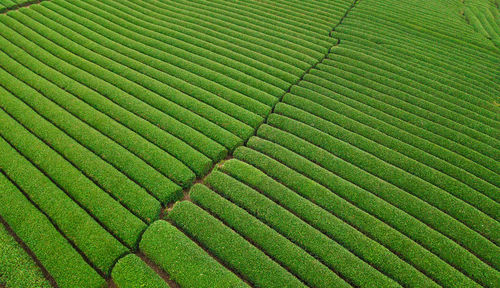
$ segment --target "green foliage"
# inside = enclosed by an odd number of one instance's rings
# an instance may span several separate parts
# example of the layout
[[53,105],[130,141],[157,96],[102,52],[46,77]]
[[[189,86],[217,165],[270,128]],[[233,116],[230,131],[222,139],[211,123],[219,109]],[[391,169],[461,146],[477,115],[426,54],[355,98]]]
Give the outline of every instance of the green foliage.
[[[261,222],[246,211],[215,193],[205,186],[200,184],[195,184],[190,191],[190,197],[195,203],[215,215],[227,225],[252,242],[255,246],[264,251],[275,260],[288,268],[293,273],[309,285],[316,287],[348,287],[349,285],[316,259],[290,241],[268,226]],[[230,161],[224,165],[229,165]]]
[[[180,91],[185,93],[183,96],[189,95],[198,106],[205,107],[207,103],[213,110],[214,115],[204,112],[203,116],[215,122],[220,126],[227,129],[241,138],[246,139],[245,129],[250,129],[259,125],[262,121],[263,112],[261,108],[270,111],[270,107],[240,94],[238,95],[228,90],[224,89],[218,84],[201,77],[191,72],[182,69],[170,63],[177,58],[170,57],[167,59],[162,59],[160,70],[164,72],[160,74],[156,73],[158,77],[162,77],[163,85],[159,84],[165,89],[165,84]],[[132,39],[137,38],[142,38],[143,36],[133,31],[128,30],[103,18],[95,18],[95,25],[100,24],[105,26],[99,26],[92,29],[98,31],[122,45],[138,51],[155,58],[160,57],[165,54],[166,47],[161,50],[142,43],[143,42],[149,43],[146,39],[140,42],[131,40],[120,33],[131,34]],[[88,10],[92,10],[94,6],[85,6],[85,10],[65,2],[60,2],[56,4],[72,7],[65,7],[77,14],[80,13],[90,18]],[[155,61],[149,58],[142,58],[141,62],[152,63],[153,66]],[[87,5],[82,2],[74,2],[74,4],[81,5]],[[185,81],[176,77],[192,79],[189,81]],[[225,118],[228,123],[222,126]],[[262,111],[258,115],[252,112]],[[161,95],[171,96],[163,92]],[[196,85],[190,82],[201,83]]]
[[[16,234],[26,245],[50,274],[61,288],[86,287],[90,288],[103,286],[105,282],[84,260],[72,246],[58,231],[47,217],[33,205],[30,202],[4,175],[0,173],[0,215],[8,224]],[[2,269],[10,267],[7,263],[1,260]],[[27,175],[28,177],[33,176],[36,178],[36,175]],[[9,156],[2,152],[5,157]],[[76,215],[79,210],[75,210]],[[79,226],[75,222],[74,226]],[[57,201],[56,197],[53,202]]]
[[[181,186],[188,186],[195,179],[195,174],[179,161],[152,143],[121,125],[111,118],[104,114],[94,110],[90,105],[84,104],[74,98],[61,105],[70,111],[75,111],[67,107],[72,102],[78,102],[72,105],[80,106],[77,115],[82,119],[107,136],[122,146],[124,146],[157,170]],[[94,97],[102,97],[91,90],[91,88],[99,90],[95,87],[106,87],[107,83],[101,82],[94,76],[81,70],[79,70],[44,50],[39,46],[32,44],[38,40],[41,42],[48,42],[45,38],[35,34],[30,30],[23,26],[13,24],[16,23],[6,19],[2,21],[10,24],[21,31],[21,35],[31,38],[33,42],[28,42],[19,34],[14,34],[12,39],[8,34],[13,31],[6,27],[3,30],[5,36],[15,44],[24,45],[24,50],[33,53],[37,58],[45,63],[46,70],[44,76],[53,81],[61,88],[68,91],[67,96],[71,94],[80,98],[85,98],[81,95],[92,93]],[[59,50],[59,58],[64,56],[57,46],[46,43],[56,55]],[[64,73],[69,70],[73,71],[68,78]],[[36,66],[36,62],[31,61],[30,66]],[[32,67],[33,71],[37,71],[37,67]],[[111,91],[114,93],[120,93],[120,91]],[[69,79],[76,80],[80,82],[74,82]],[[208,165],[208,158],[207,162],[202,164]],[[25,32],[29,34],[22,34]]]
[[[462,225],[437,209],[431,209],[421,200],[401,191],[396,194],[390,193],[384,189],[373,189],[379,185],[387,185],[386,182],[376,181],[368,181],[366,173],[351,173],[347,176],[354,177],[351,183],[331,172],[345,165],[352,166],[346,162],[337,160],[330,154],[323,150],[312,147],[301,139],[282,132],[267,125],[266,134],[275,138],[281,138],[289,144],[293,144],[294,148],[301,147],[302,151],[309,151],[309,160],[281,146],[260,138],[251,138],[248,143],[249,147],[266,154],[307,176],[345,198],[357,206],[375,215],[386,223],[394,227],[450,263],[455,267],[460,267],[480,281],[485,281],[484,273],[490,274],[488,282],[497,277],[490,266],[481,261],[467,250],[443,235],[436,230],[440,230],[460,239],[468,240],[472,247],[490,261],[498,261],[486,252],[496,248],[491,247],[492,243],[481,237],[473,231]],[[430,222],[434,222],[435,230],[418,220],[414,217]],[[415,209],[413,217],[402,210],[395,208],[400,207],[407,210]],[[443,221],[448,221],[456,228],[451,230],[449,226],[442,226]],[[474,239],[481,241],[490,248],[478,245]],[[426,208],[417,209],[418,205],[427,206]],[[456,229],[461,229],[463,233],[457,233]],[[342,170],[343,176],[348,170]],[[422,214],[418,211],[427,211]],[[477,264],[470,265],[471,261]],[[395,192],[399,190],[391,188]],[[319,167],[316,163],[321,163]],[[320,166],[329,167],[327,169]]]
[[[74,139],[96,154],[100,156],[139,183],[151,193],[162,203],[167,203],[178,199],[182,192],[181,188],[123,147],[116,143],[74,116],[57,104],[74,103],[75,105],[82,104],[44,79],[22,66],[16,66],[14,61],[4,53],[0,52],[3,67],[22,79],[25,83],[2,71],[2,81],[7,89],[13,93],[41,115]],[[27,54],[25,60],[32,60]],[[30,83],[36,90],[25,84]],[[43,96],[52,97],[50,100]],[[37,67],[44,68],[42,65]]]
[[[8,232],[3,225],[0,224],[0,284],[13,288],[32,287],[47,288],[51,286],[48,280],[44,278],[44,276],[40,269],[33,260]],[[2,190],[5,189],[3,181],[5,181],[3,173],[0,177],[0,186]]]
[[351,283],[362,286],[378,287],[376,286],[393,287],[399,286],[397,284],[356,257],[346,249],[300,219],[249,187],[244,185],[235,179],[222,173],[215,171],[207,177],[206,183],[219,193],[246,209],[286,237],[313,255],[341,275]]
[[[100,270],[106,274],[110,273],[114,261],[127,251],[126,247],[110,234],[85,211],[30,162],[15,150],[2,136],[0,139],[0,151],[2,155],[0,158],[0,167],[23,191],[51,220],[66,237]],[[13,227],[14,231],[23,239],[23,238]],[[43,244],[50,246],[50,241]],[[59,255],[56,251],[52,257]],[[10,202],[2,202],[7,205]],[[6,220],[11,226],[11,222]],[[7,210],[11,210],[7,206]]]
[[[81,145],[38,114],[28,106],[8,92],[0,88],[0,107],[28,130],[70,162],[102,189],[111,195],[136,215],[144,221],[148,223],[157,219],[161,209],[160,203],[143,188],[138,185],[128,178],[123,174],[91,151]],[[4,111],[0,111],[3,115]]]
[[114,235],[130,247],[136,246],[139,236],[146,227],[146,224],[136,217],[96,185],[76,168],[40,140],[31,134],[25,129],[11,118],[2,110],[0,110],[0,133],[5,140],[9,142],[13,147],[38,168],[57,185],[60,189],[64,191],[77,203],[96,218],[96,219]]
[[[169,287],[151,265],[151,260],[181,287],[400,287],[500,287],[500,193],[499,50],[500,21],[497,0],[458,1],[398,0],[237,0],[44,1],[29,8],[17,8],[28,3],[23,0],[0,0],[0,197],[0,216],[57,282],[57,287],[102,287],[110,275],[119,287]],[[0,246],[0,272],[12,280],[17,259],[29,259],[22,250],[12,250],[12,263],[2,259]],[[168,221],[157,221],[161,213]]]
[[165,281],[137,256],[133,254],[129,254],[119,260],[114,267],[111,274],[113,280],[117,287],[122,288],[135,288],[139,287],[144,288],[167,288],[169,287]]
[[[500,176],[488,169],[460,155],[394,126],[380,120],[369,114],[370,111],[362,112],[334,99],[326,97],[311,90],[300,87],[296,87],[293,94],[287,94],[283,99],[284,104],[276,105],[275,112],[296,119],[303,118],[309,113],[352,132],[372,140],[382,145],[416,160],[450,176],[462,182],[493,199],[500,201],[496,185],[500,185]],[[298,110],[290,106],[298,108],[304,111],[297,115],[293,113]]]
[[[405,97],[399,93],[393,93],[400,96],[396,98],[361,84],[361,83],[370,81],[368,79],[358,80],[349,79],[349,72],[338,69],[334,69],[336,73],[327,73],[321,70],[314,70],[303,79],[328,89],[334,85],[340,85],[346,89],[356,92],[356,99],[368,102],[370,106],[388,112],[396,117],[408,122],[430,130],[434,133],[442,136],[479,152],[486,156],[495,154],[496,148],[493,146],[498,146],[492,138],[494,128],[485,127],[485,131],[490,135],[486,135],[459,123],[447,119],[442,115],[427,111],[417,106],[411,104],[404,101]],[[389,88],[383,88],[389,90]]]
[[[252,159],[252,163],[257,163],[262,171],[244,162],[237,160],[231,160],[225,163],[220,169],[232,177],[253,188],[303,220],[340,244],[357,256],[399,282],[411,287],[426,286],[434,286],[433,282],[420,272],[424,270],[430,275],[443,279],[449,279],[441,282],[457,283],[457,279],[466,278],[437,257],[426,251],[410,240],[404,237],[384,223],[332,193],[325,188],[266,156],[253,150],[242,149],[237,151],[238,157]],[[280,175],[276,180],[264,173]],[[286,181],[286,186],[277,181]],[[411,266],[418,266],[418,270]],[[407,263],[404,259],[412,262]]]
[[166,271],[171,278],[177,283],[183,287],[201,288],[204,287],[248,287],[244,282],[209,255],[180,231],[169,223],[161,220],[152,224],[145,232],[140,243],[140,250],[149,258]]
[[184,201],[176,204],[173,209],[169,212],[168,217],[175,225],[209,250],[215,256],[250,282],[255,285],[266,287],[305,287],[301,282],[286,270],[238,234],[212,216],[207,212],[190,202]]
[[[181,39],[218,54],[221,55],[227,55],[231,58],[259,70],[261,72],[250,72],[253,74],[262,75],[257,78],[285,90],[288,88],[289,84],[297,81],[302,72],[298,67],[286,63],[278,57],[271,57],[259,52],[263,47],[234,38],[222,33],[211,30],[200,25],[204,23],[176,12],[171,9],[163,9],[158,6],[162,3],[147,1],[122,2],[118,3],[112,2],[113,6],[120,7],[120,11],[134,15],[135,17],[156,24],[153,26],[144,24],[144,27],[155,27],[151,30],[162,31],[166,31],[177,36],[176,39]],[[236,69],[247,72],[244,69],[238,68]],[[276,53],[271,56],[276,56]]]
[[[446,129],[438,127],[434,124],[425,122],[425,120],[417,119],[412,115],[407,112],[383,105],[367,95],[363,95],[334,82],[330,82],[314,75],[306,75],[306,81],[300,82],[299,86],[313,91],[325,96],[319,103],[327,107],[331,107],[329,97],[348,105],[371,116],[408,132],[426,140],[463,156],[487,168],[493,169],[495,171],[500,171],[500,166],[497,161],[484,154],[451,139],[447,138],[447,135],[441,135]],[[292,93],[295,93],[294,88],[292,88]],[[453,135],[455,133],[449,132]],[[463,142],[462,140],[457,140]]]
[[[301,110],[284,105],[281,105],[274,110],[284,116],[274,115],[270,115],[268,123],[275,125],[277,123],[288,123],[287,128],[294,123],[290,118],[294,119],[325,133],[332,137],[341,141],[347,144],[335,144],[337,148],[345,145],[348,147],[356,147],[363,151],[375,156],[386,163],[391,164],[410,174],[418,177],[440,188],[441,192],[445,191],[470,204],[494,219],[500,219],[500,208],[499,204],[488,197],[484,196],[468,186],[461,183],[452,177],[448,177],[432,168],[410,158],[402,155],[396,152],[397,148],[387,148],[379,144],[383,139],[375,142],[362,137],[357,133],[351,132],[345,129],[343,125],[335,125],[329,121],[321,119]],[[299,128],[291,132],[298,136]],[[416,184],[420,187],[425,187],[426,184]],[[356,165],[357,161],[348,161]],[[401,187],[407,191],[409,191],[408,187]],[[495,197],[495,193],[491,193],[492,197]],[[436,189],[428,187],[428,190]],[[316,142],[310,141],[323,147]],[[422,199],[427,199],[424,197],[418,197]],[[364,165],[358,165],[360,168]],[[398,174],[390,172],[394,175]],[[332,118],[337,118],[332,115]],[[386,138],[382,136],[379,138]],[[283,130],[292,131],[287,129]],[[325,138],[329,137],[324,135]]]

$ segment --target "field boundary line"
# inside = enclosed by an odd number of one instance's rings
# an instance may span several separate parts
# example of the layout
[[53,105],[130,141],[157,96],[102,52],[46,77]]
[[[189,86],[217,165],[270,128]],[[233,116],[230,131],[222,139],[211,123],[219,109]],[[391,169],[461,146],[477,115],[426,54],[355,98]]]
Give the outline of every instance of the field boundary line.
[[[283,102],[283,97],[290,92],[292,88],[300,83],[309,72],[326,59],[334,47],[340,45],[340,39],[336,39],[332,35],[336,28],[340,25],[350,12],[360,0],[354,0],[351,5],[346,11],[344,15],[336,25],[331,30],[328,34],[330,38],[337,40],[335,44],[334,42],[325,54],[324,54],[322,58],[308,68],[296,82],[290,85],[286,91],[279,97],[277,102],[273,105],[271,110],[265,117],[263,122],[254,129],[254,133],[240,145],[234,148],[234,150],[242,146],[246,146],[249,139],[256,135],[258,130],[262,125],[266,124],[270,115],[273,114],[277,104]],[[189,193],[190,189],[196,184],[200,183],[206,185],[204,179],[215,169],[227,160],[234,158],[231,152],[225,159],[213,164],[213,166],[208,173],[204,176],[195,180],[195,182],[189,187],[183,190],[183,198],[173,202],[164,207],[160,215],[160,220],[166,221],[172,223],[166,217],[176,203],[183,201],[193,202],[190,198]],[[183,232],[186,235],[213,258],[225,267],[234,273],[245,282],[249,284],[242,275],[230,269],[219,259],[210,253],[208,249]],[[208,210],[202,209],[212,215]],[[294,273],[291,274],[298,278]],[[280,263],[276,262],[282,267],[283,267]],[[330,267],[326,265],[332,272]],[[335,270],[335,274],[339,275]],[[233,231],[235,230],[228,226]],[[340,278],[345,280],[343,277]],[[247,238],[241,236],[245,239]],[[288,272],[291,272],[287,269]],[[239,235],[241,235],[235,231]]]

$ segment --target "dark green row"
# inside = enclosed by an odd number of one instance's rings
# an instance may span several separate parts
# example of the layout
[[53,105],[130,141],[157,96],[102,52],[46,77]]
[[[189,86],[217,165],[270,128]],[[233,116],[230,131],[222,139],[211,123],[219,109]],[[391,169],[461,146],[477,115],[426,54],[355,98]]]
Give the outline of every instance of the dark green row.
[[[208,254],[193,241],[171,224],[165,221],[157,221],[150,226],[143,235],[140,245],[140,250],[150,259],[165,271],[167,272],[171,279],[177,283],[182,287],[190,288],[205,287],[249,287],[239,278],[223,266]],[[119,270],[113,273],[125,274]],[[119,277],[127,277],[125,275]]]
[[[0,266],[0,285],[4,285],[4,287],[18,288],[29,287],[47,288],[51,286],[50,282],[45,278],[41,270],[30,256],[3,225],[0,223],[0,263],[3,263]],[[0,179],[0,189],[9,191],[4,184],[5,179]],[[3,173],[0,178],[4,177]]]
[[[105,280],[89,265],[59,231],[67,231],[67,227],[73,226],[74,233],[68,234],[74,239],[93,246],[97,249],[106,246],[105,242],[87,243],[97,241],[107,241],[101,237],[102,233],[94,230],[83,239],[77,234],[89,233],[88,229],[92,226],[92,221],[86,220],[78,208],[72,207],[72,214],[62,215],[67,217],[48,218],[47,215],[53,214],[53,210],[43,213],[34,206],[30,201],[37,202],[38,207],[43,207],[50,203],[51,207],[64,213],[65,208],[62,198],[55,195],[50,195],[49,191],[44,189],[44,181],[39,179],[38,175],[29,169],[25,169],[12,177],[23,176],[27,179],[34,178],[35,183],[26,183],[24,192],[31,197],[31,201],[23,194],[4,174],[0,174],[0,214],[14,232],[32,252],[57,283],[59,287],[99,287],[105,284]],[[21,165],[21,161],[10,158],[11,152],[4,150],[4,141],[0,139],[2,154],[4,160],[17,161]],[[53,197],[45,200],[45,204],[40,202],[32,192],[37,190],[41,191],[42,197]],[[116,244],[107,247],[104,251],[111,252]],[[30,190],[28,185],[35,188]],[[92,240],[87,236],[92,235]],[[2,262],[2,266],[7,265]],[[116,251],[122,253],[125,251]]]

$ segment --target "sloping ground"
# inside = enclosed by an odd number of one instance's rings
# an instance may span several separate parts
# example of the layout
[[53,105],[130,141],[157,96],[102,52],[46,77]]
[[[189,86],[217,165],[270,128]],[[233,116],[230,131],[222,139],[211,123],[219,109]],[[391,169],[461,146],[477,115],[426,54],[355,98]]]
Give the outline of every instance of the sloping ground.
[[0,226],[0,283],[7,285],[7,287],[51,287],[49,282],[44,276],[33,260],[5,228],[2,224]]
[[463,11],[464,15],[469,23],[474,27],[476,31],[480,33],[489,39],[498,47],[500,47],[500,17],[499,10],[500,2],[497,0],[483,0],[481,1],[467,1]]
[[468,6],[456,1],[393,0],[323,1],[181,1],[72,1],[54,0],[0,15],[0,204],[0,216],[60,287],[101,287],[111,276],[118,287],[427,287],[498,287],[500,283],[500,196],[499,134],[500,53],[491,37],[476,32],[459,13]]
[[0,13],[7,12],[5,11],[17,9],[21,7],[28,6],[32,4],[37,3],[44,0],[0,0]]

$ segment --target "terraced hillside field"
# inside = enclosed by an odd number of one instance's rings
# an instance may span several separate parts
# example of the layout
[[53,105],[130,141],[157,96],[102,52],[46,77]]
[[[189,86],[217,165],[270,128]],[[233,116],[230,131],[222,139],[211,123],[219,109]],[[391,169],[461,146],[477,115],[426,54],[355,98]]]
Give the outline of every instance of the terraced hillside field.
[[500,287],[500,16],[498,0],[64,0],[26,1],[0,0],[0,287],[120,287],[493,287]]

